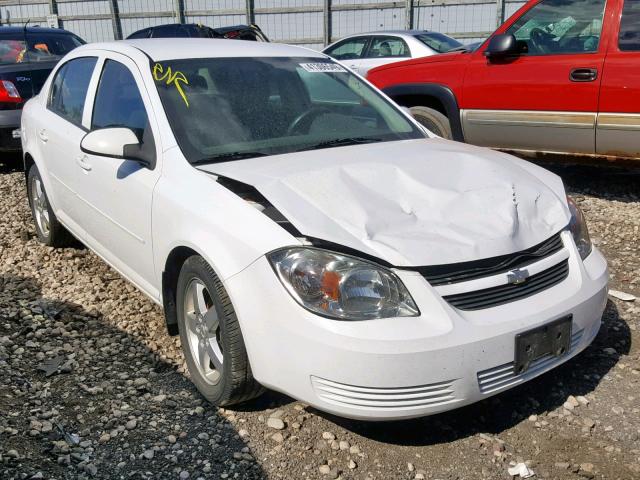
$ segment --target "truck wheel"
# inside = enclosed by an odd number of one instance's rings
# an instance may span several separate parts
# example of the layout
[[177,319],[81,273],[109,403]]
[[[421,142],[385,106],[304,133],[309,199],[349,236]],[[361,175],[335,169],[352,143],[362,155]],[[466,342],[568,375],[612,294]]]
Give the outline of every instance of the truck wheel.
[[74,238],[58,220],[51,207],[40,175],[38,169],[35,164],[30,167],[28,174],[27,189],[29,203],[34,221],[38,240],[45,245],[56,248],[62,248],[72,246],[76,243]]
[[453,139],[450,122],[446,116],[436,110],[426,107],[420,106],[410,107],[411,114],[418,122],[434,134],[446,139]]
[[195,255],[186,260],[179,275],[176,300],[180,338],[191,380],[203,396],[210,402],[218,406],[237,404],[253,399],[263,393],[264,389],[253,377],[239,323],[233,306],[222,283],[211,267],[202,257]]

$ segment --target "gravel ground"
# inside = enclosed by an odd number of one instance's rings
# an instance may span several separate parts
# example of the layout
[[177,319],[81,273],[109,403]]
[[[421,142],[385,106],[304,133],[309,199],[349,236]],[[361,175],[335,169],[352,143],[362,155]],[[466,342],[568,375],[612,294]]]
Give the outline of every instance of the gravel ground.
[[[247,405],[231,409],[217,409],[205,403],[185,376],[178,340],[165,335],[162,312],[86,248],[53,250],[37,244],[20,173],[7,167],[0,172],[0,478],[136,478],[288,479],[292,478],[459,479],[509,479],[509,466],[524,461],[540,479],[600,478],[617,479],[640,478],[640,358],[639,343],[640,299],[629,303],[610,298],[603,327],[593,345],[571,362],[518,388],[461,410],[417,420],[382,424],[351,421],[326,415],[280,394],[270,393]],[[592,237],[610,261],[612,288],[640,296],[640,172],[578,167],[556,167],[586,212]]]

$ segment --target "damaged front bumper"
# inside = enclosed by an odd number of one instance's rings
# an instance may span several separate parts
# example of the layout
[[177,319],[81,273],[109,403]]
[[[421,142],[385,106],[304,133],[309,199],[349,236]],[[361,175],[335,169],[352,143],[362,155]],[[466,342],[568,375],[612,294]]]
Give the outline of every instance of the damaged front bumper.
[[[489,308],[467,311],[455,308],[417,272],[397,271],[422,312],[420,317],[391,318],[356,322],[331,320],[314,315],[300,307],[283,288],[265,257],[224,282],[240,321],[254,377],[265,386],[285,393],[327,412],[356,419],[387,420],[424,416],[467,405],[522,383],[570,359],[589,345],[598,332],[607,297],[608,270],[605,260],[597,248],[582,262],[568,231],[562,232],[569,270],[565,279],[537,294]],[[572,335],[569,352],[561,357],[544,357],[534,362],[524,374],[516,375],[514,365],[515,335],[572,314]]]

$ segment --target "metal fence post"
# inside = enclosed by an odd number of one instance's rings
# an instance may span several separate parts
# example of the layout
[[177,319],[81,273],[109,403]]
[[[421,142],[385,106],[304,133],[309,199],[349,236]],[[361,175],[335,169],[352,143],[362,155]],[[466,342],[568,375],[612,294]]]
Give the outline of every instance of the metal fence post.
[[254,4],[254,0],[246,0],[246,21],[248,25],[251,25],[255,23]]
[[185,23],[184,4],[184,0],[174,0],[175,13],[175,17],[177,22],[183,24]]
[[57,0],[49,0],[49,12],[50,16],[47,16],[47,23],[49,27],[53,26],[56,28],[60,28],[60,22],[58,18],[58,9]]
[[405,30],[409,30],[413,29],[414,19],[414,4],[413,0],[406,0],[405,7]]
[[122,40],[122,30],[119,11],[118,0],[110,0],[109,5],[111,18],[114,37],[115,40]]
[[55,0],[49,0],[49,6],[50,14],[55,15],[57,15],[58,14],[58,10],[57,1]]
[[323,36],[324,46],[331,44],[332,31],[331,2],[331,0],[324,0],[323,7]]
[[498,27],[504,23],[505,19],[505,0],[496,0],[497,17],[496,20],[497,24],[496,27]]

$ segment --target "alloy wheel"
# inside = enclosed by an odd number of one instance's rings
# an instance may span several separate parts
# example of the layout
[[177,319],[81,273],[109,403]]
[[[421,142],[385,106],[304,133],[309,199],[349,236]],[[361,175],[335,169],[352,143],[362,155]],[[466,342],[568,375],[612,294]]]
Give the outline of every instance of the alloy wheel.
[[218,384],[222,373],[224,356],[221,348],[220,327],[219,317],[211,295],[201,279],[194,278],[187,286],[184,302],[184,315],[188,341],[188,347],[200,373],[207,383]]

